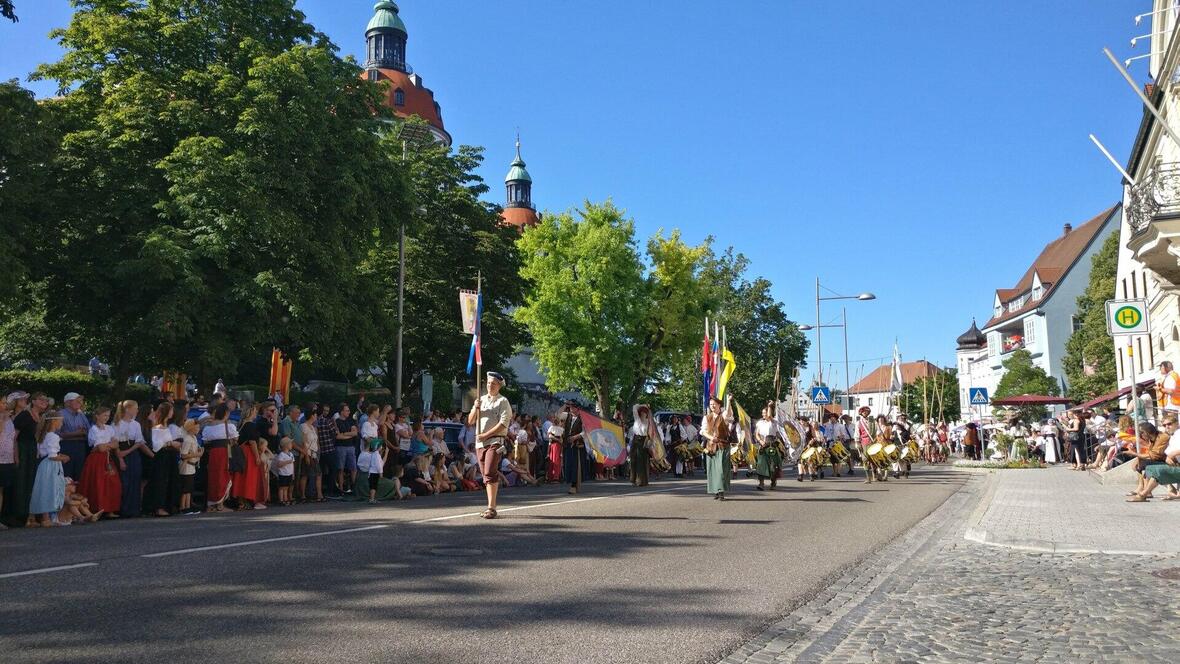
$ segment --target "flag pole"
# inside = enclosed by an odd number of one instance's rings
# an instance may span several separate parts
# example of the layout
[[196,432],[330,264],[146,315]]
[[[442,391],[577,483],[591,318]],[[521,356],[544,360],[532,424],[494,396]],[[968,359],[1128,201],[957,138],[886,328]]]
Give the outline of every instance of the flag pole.
[[[476,343],[482,345],[481,332],[481,322],[482,314],[481,310],[482,284],[482,272],[480,269],[477,273],[477,317],[475,323],[475,327]],[[476,370],[475,409],[478,410],[481,396],[482,362],[482,352],[476,352]]]

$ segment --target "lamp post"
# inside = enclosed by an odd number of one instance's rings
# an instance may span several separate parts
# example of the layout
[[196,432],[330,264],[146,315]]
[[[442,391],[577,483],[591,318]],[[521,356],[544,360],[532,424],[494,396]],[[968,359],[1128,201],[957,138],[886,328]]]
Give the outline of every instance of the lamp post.
[[802,331],[816,330],[816,339],[818,374],[818,381],[823,385],[822,345],[821,330],[826,327],[844,327],[844,347],[846,376],[845,377],[846,385],[845,394],[848,398],[848,389],[850,389],[850,379],[848,361],[846,307],[842,313],[842,324],[823,325],[821,320],[820,307],[821,301],[830,300],[848,300],[869,301],[877,299],[874,294],[867,292],[852,296],[841,295],[829,289],[826,289],[833,294],[824,297],[821,293],[821,285],[820,280],[817,276],[816,283],[816,326],[805,325],[798,328]]

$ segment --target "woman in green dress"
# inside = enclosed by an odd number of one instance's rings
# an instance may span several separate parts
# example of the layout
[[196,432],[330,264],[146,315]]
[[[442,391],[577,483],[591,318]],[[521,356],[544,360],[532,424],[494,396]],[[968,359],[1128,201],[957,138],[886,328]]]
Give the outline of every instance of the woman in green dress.
[[730,458],[730,438],[733,428],[733,419],[731,403],[733,397],[728,397],[725,409],[722,409],[722,402],[715,397],[710,399],[708,412],[702,424],[701,436],[706,440],[705,461],[707,473],[707,491],[717,500],[725,500],[725,493],[729,490],[732,473],[732,462]]
[[755,424],[754,437],[758,446],[755,467],[759,482],[756,490],[765,491],[765,479],[770,478],[770,489],[775,490],[777,483],[777,478],[782,466],[782,457],[779,446],[779,437],[778,428],[773,418],[774,409],[771,401],[762,410],[762,419]]

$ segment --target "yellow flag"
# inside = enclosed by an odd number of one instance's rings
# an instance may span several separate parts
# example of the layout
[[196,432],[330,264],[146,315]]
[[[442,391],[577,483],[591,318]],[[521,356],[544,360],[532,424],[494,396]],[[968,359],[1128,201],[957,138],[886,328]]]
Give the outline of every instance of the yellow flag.
[[718,399],[724,400],[727,389],[727,385],[735,369],[735,358],[731,351],[727,348],[723,350],[722,357],[724,365],[719,382]]

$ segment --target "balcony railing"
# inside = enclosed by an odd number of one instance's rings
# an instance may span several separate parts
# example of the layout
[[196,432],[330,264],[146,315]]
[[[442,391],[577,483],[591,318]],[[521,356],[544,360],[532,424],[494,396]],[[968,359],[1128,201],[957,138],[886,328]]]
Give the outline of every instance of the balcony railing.
[[1147,230],[1152,222],[1163,217],[1180,216],[1180,163],[1171,162],[1163,164],[1151,170],[1131,189],[1128,216],[1132,231],[1137,234]]

